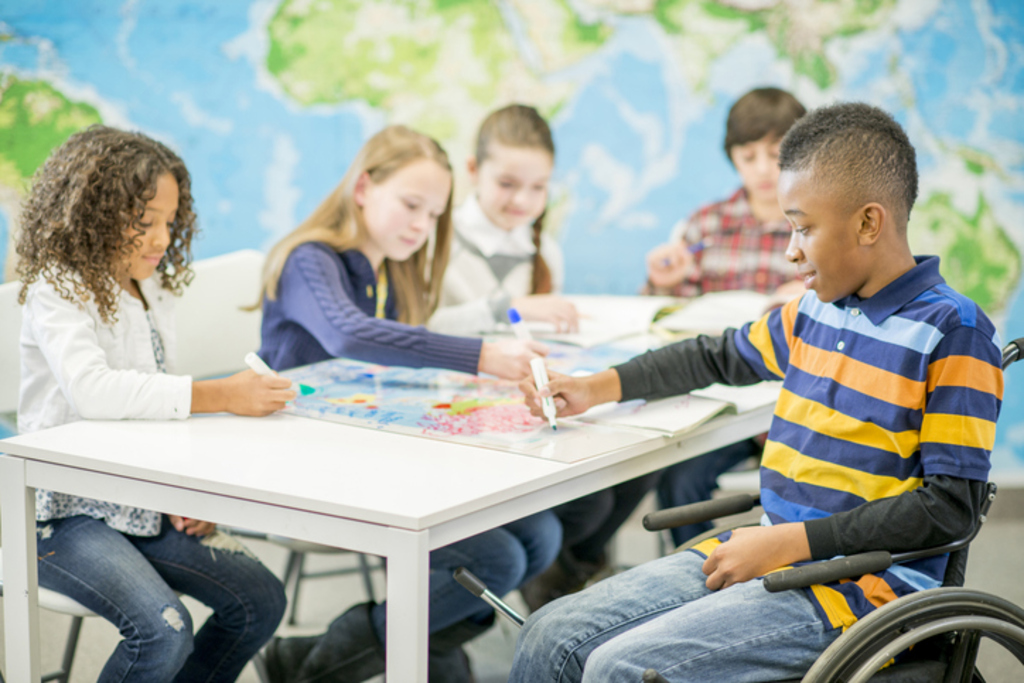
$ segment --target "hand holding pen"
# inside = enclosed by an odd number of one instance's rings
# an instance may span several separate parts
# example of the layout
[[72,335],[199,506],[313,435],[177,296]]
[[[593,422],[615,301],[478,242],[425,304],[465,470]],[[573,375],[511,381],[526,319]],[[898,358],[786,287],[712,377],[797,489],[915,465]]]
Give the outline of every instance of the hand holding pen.
[[[532,336],[523,322],[519,313],[515,308],[509,308],[508,313],[509,322],[516,337],[523,342],[532,342]],[[543,359],[535,356],[530,362],[533,384],[538,391],[546,388],[548,384],[548,378]],[[541,410],[543,415],[548,421],[553,430],[557,430],[555,403],[549,394],[541,399]]]
[[707,246],[707,239],[688,245],[682,242],[661,245],[650,251],[646,256],[648,274],[648,278],[653,286],[661,288],[671,287],[681,283],[695,263],[695,256]]

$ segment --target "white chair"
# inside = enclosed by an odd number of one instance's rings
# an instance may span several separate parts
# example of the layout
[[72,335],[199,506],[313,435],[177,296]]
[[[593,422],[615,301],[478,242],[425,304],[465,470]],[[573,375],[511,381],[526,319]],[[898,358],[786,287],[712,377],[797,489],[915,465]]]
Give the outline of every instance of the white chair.
[[[259,309],[252,311],[242,310],[258,301],[264,255],[254,250],[244,250],[195,262],[192,267],[195,276],[177,303],[176,312],[178,327],[177,371],[195,377],[207,377],[225,375],[245,369],[244,355],[259,348],[261,316]],[[236,535],[265,540],[286,547],[289,552],[283,579],[289,597],[288,624],[295,625],[299,590],[304,579],[361,573],[368,600],[374,600],[370,563],[365,555],[356,552],[358,566],[310,572],[304,570],[307,553],[341,554],[349,551],[275,535],[270,536],[231,527],[230,532]],[[216,343],[211,343],[211,331],[215,331]]]

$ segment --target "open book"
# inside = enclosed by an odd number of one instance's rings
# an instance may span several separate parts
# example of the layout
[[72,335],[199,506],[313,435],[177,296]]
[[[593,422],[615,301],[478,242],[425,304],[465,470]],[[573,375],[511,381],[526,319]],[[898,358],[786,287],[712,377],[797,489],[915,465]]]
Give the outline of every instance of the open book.
[[695,298],[678,310],[658,320],[656,326],[672,332],[686,332],[719,335],[727,328],[738,328],[748,322],[761,318],[772,303],[771,296],[751,291],[736,290],[710,293]]
[[552,324],[531,322],[526,325],[535,339],[561,342],[587,348],[612,341],[649,332],[652,323],[660,310],[677,304],[679,300],[672,297],[660,296],[602,296],[573,295],[564,297],[575,305],[580,315],[579,331],[575,333],[556,333]]
[[641,399],[617,404],[605,404],[593,407],[581,415],[571,419],[593,424],[628,427],[658,432],[668,436],[678,436],[694,429],[717,415],[726,413],[741,414],[776,402],[781,390],[781,382],[762,382],[751,386],[739,387],[716,385],[684,395],[647,402]]

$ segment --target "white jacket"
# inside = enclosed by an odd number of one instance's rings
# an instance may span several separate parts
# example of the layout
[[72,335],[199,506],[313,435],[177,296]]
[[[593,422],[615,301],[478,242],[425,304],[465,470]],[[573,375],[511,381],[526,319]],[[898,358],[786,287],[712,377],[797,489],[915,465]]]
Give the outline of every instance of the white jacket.
[[[492,331],[498,322],[504,322],[510,299],[530,294],[533,274],[533,258],[536,251],[532,239],[532,225],[525,224],[508,231],[494,225],[484,213],[472,194],[453,214],[455,234],[438,309],[428,323],[428,328],[437,332],[465,335]],[[553,293],[561,292],[564,281],[564,264],[562,252],[556,241],[542,231],[540,249],[551,273]]]
[[[20,340],[21,376],[18,415],[18,432],[26,433],[83,419],[186,419],[191,411],[191,377],[158,372],[151,339],[151,330],[143,303],[122,290],[118,301],[117,320],[113,325],[104,324],[93,301],[73,303],[62,298],[51,284],[40,281],[30,286],[24,310]],[[174,295],[159,287],[157,275],[139,283],[164,346],[167,372],[173,373],[176,347],[174,319]]]

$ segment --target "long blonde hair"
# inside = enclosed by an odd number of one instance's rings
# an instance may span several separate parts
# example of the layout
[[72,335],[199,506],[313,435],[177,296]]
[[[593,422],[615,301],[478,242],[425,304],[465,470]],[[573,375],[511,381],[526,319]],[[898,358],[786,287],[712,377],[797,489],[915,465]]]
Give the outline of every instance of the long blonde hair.
[[[451,168],[447,154],[434,139],[403,126],[388,126],[370,138],[362,147],[339,184],[314,211],[308,218],[270,250],[264,267],[262,295],[271,300],[276,299],[281,272],[291,252],[300,245],[309,242],[323,242],[339,252],[360,248],[369,238],[362,211],[353,197],[358,179],[365,173],[373,183],[384,183],[391,175],[417,160],[429,158],[451,174]],[[434,236],[407,260],[401,262],[385,261],[390,288],[397,303],[400,322],[415,325],[424,324],[438,305],[444,271],[447,265],[452,237],[451,219],[452,199],[450,192],[445,209],[438,219]]]
[[[478,169],[488,157],[491,143],[497,143],[509,147],[541,149],[549,153],[553,161],[555,154],[555,148],[550,127],[534,107],[518,104],[512,104],[493,112],[486,117],[478,133],[475,156]],[[546,294],[552,292],[553,285],[551,272],[548,265],[541,254],[541,235],[546,215],[546,208],[532,225],[532,238],[535,249],[531,287],[531,294]]]

